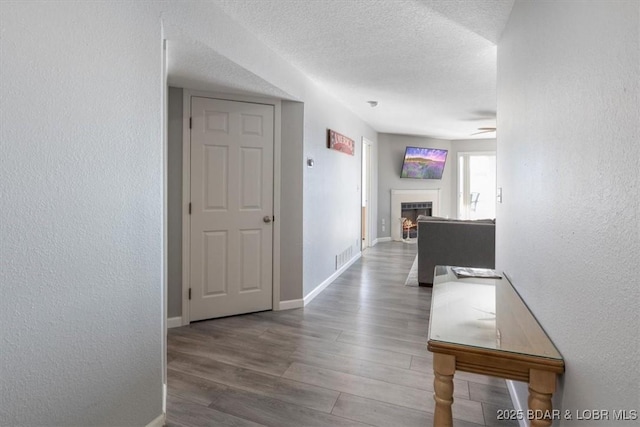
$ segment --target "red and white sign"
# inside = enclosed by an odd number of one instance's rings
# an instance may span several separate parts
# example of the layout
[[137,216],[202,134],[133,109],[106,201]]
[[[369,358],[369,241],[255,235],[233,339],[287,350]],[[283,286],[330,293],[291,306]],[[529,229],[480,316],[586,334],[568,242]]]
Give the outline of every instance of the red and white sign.
[[329,129],[328,132],[328,148],[336,150],[350,155],[354,155],[355,144],[353,140],[341,134]]

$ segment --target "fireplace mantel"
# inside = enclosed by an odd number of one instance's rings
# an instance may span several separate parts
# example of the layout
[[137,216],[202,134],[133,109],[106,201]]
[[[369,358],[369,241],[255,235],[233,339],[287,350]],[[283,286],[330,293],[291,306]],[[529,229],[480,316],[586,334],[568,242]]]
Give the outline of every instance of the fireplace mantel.
[[418,190],[392,189],[391,192],[391,216],[390,220],[391,238],[395,241],[402,241],[401,213],[401,203],[432,202],[432,216],[439,216],[440,189]]

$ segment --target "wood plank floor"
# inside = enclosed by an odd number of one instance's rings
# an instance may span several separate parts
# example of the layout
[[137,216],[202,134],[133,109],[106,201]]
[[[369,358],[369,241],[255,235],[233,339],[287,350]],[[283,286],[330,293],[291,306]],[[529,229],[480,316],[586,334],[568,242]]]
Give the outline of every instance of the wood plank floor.
[[[405,287],[404,283],[415,257],[416,246],[392,242],[377,244],[303,309],[259,313],[198,322],[185,327],[170,329],[168,335],[168,383],[167,426],[196,426],[432,426],[434,408],[432,358],[426,347],[431,290],[427,288]],[[480,375],[457,372],[454,381],[454,425],[458,427],[518,425],[495,420],[497,409],[513,409],[504,381]]]

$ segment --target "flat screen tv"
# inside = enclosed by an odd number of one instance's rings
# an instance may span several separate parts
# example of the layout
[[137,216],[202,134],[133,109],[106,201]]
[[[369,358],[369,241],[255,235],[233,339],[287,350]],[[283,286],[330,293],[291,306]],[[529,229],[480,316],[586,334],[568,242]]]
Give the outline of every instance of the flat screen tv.
[[443,149],[439,149],[418,147],[406,147],[404,159],[401,174],[401,178],[432,179],[441,179],[443,174],[448,151]]

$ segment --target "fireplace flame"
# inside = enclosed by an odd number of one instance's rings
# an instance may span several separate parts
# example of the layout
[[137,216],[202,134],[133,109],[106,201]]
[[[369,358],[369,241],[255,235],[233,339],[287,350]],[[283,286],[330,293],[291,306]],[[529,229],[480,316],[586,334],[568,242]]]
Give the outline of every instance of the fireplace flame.
[[403,227],[405,230],[416,226],[417,224],[409,219],[404,219],[403,223]]

